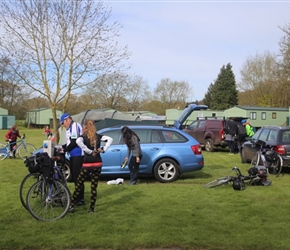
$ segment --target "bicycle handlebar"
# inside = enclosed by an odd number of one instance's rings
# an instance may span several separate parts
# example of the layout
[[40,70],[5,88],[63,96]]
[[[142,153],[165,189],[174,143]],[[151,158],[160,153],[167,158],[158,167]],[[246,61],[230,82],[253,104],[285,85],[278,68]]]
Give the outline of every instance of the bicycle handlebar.
[[239,168],[235,166],[235,167],[232,168],[232,171],[236,171],[240,177],[242,175],[240,169]]

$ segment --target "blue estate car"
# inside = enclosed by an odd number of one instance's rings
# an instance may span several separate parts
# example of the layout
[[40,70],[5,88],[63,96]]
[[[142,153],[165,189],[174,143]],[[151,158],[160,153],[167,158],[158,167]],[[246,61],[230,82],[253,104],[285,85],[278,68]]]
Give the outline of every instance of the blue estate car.
[[[181,130],[181,123],[184,122],[186,116],[184,111],[180,117],[184,118],[180,122],[176,122],[174,127],[159,125],[128,125],[139,137],[141,142],[142,155],[143,154],[139,170],[140,175],[152,175],[160,182],[165,183],[175,181],[181,174],[194,171],[201,170],[204,165],[204,160],[200,144],[191,136]],[[128,165],[122,170],[121,165],[127,153],[127,147],[122,140],[121,131],[122,126],[116,126],[99,130],[98,133],[113,138],[113,142],[107,152],[101,155],[103,160],[103,165],[101,175],[129,175]],[[206,106],[199,106],[192,104],[185,109],[190,113],[198,109],[206,109]],[[70,177],[69,168],[67,165],[67,170],[68,180]]]

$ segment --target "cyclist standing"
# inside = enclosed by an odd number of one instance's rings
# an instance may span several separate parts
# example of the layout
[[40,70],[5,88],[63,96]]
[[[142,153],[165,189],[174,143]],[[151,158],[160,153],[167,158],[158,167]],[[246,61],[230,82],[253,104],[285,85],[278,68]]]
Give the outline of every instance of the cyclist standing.
[[[66,128],[66,144],[62,145],[60,149],[61,151],[69,153],[70,158],[70,162],[72,174],[72,178],[76,186],[77,182],[77,179],[80,173],[82,167],[83,159],[82,149],[77,145],[76,141],[78,137],[82,135],[83,132],[82,127],[79,123],[75,122],[72,118],[68,113],[64,113],[60,118],[60,124],[64,127]],[[84,185],[81,185],[80,190],[79,196],[77,199],[77,205],[84,205]]]
[[[5,136],[7,142],[8,140],[10,147],[10,152],[13,152],[13,156],[15,159],[15,155],[16,151],[13,151],[13,148],[17,146],[16,141],[17,141],[17,137],[20,138],[21,138],[20,134],[19,133],[18,127],[15,123],[15,125],[13,125],[11,129],[7,132]],[[11,154],[10,156],[12,156]]]

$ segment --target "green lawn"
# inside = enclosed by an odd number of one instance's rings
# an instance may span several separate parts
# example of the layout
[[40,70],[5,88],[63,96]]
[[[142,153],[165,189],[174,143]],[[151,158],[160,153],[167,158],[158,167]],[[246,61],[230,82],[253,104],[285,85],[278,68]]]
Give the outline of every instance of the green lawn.
[[[290,249],[289,233],[290,229],[289,207],[290,201],[290,174],[283,174],[277,178],[271,176],[272,185],[268,187],[260,187],[249,186],[243,191],[234,191],[231,186],[209,189],[203,188],[204,184],[218,177],[231,174],[230,170],[234,166],[238,166],[244,174],[250,165],[240,163],[239,155],[228,155],[227,150],[210,153],[204,152],[205,163],[204,170],[184,175],[174,183],[162,184],[151,178],[142,178],[137,186],[127,186],[128,179],[124,185],[106,185],[107,179],[102,179],[99,185],[97,205],[94,214],[87,214],[88,206],[76,208],[75,214],[67,214],[63,219],[52,222],[43,222],[35,220],[21,205],[18,192],[20,183],[27,171],[21,159],[7,159],[0,162],[0,236],[0,249],[122,249],[126,250],[142,248],[162,248],[177,247],[184,249]],[[44,137],[41,130],[32,130],[20,128],[20,133],[27,133],[27,140],[37,147],[41,146]],[[88,205],[90,189],[89,181],[86,185],[86,202]],[[4,135],[6,131],[0,130],[0,141],[4,141]],[[69,183],[72,192],[74,187]]]

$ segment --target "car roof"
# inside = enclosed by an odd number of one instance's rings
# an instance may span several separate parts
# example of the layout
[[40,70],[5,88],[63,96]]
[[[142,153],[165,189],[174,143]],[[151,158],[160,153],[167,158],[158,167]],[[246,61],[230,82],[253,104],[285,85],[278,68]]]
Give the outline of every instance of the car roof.
[[290,127],[288,126],[284,126],[270,125],[265,125],[261,127],[264,128],[275,129],[286,130],[290,130]]
[[173,127],[165,125],[151,125],[141,124],[139,125],[118,125],[114,126],[101,129],[101,130],[108,129],[120,129],[125,126],[126,126],[132,129],[136,128],[140,128],[157,129],[161,129],[163,128],[165,129],[178,130],[174,127]]

